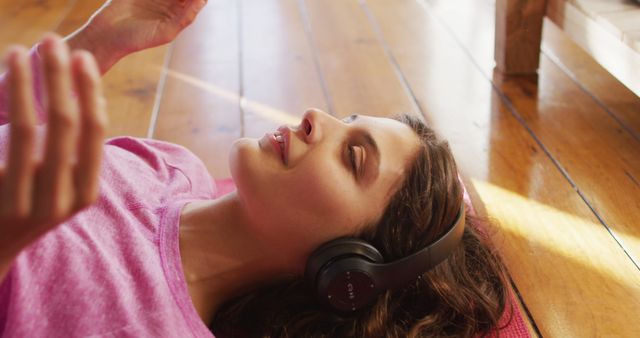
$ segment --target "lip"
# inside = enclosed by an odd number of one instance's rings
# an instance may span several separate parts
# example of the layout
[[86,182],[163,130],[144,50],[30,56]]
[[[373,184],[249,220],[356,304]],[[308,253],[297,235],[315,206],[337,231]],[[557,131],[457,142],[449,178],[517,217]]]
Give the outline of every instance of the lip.
[[289,149],[290,145],[291,131],[288,127],[284,126],[282,126],[278,128],[278,130],[283,137],[284,141],[284,154],[282,154],[284,164],[286,165],[288,163]]
[[282,135],[284,142],[284,153],[280,147],[280,143],[276,139],[276,137],[274,132],[267,133],[265,136],[273,147],[273,148],[284,164],[286,165],[288,161],[288,152],[289,146],[290,132],[288,128],[284,127],[280,127],[276,130]]

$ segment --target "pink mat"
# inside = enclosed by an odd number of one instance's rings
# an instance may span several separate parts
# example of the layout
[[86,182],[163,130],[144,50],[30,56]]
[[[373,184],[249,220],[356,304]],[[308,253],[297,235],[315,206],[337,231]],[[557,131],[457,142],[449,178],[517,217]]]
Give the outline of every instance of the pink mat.
[[[498,331],[489,335],[489,337],[531,337],[527,328],[521,312],[517,304],[517,300],[513,292],[510,292],[510,302],[507,306],[508,310],[511,306],[514,311],[506,310],[500,321]],[[222,196],[236,189],[233,181],[230,177],[225,179],[216,179],[215,183],[217,191],[216,196]],[[464,200],[468,210],[473,215],[475,215],[475,209],[474,209],[469,196],[465,188]]]

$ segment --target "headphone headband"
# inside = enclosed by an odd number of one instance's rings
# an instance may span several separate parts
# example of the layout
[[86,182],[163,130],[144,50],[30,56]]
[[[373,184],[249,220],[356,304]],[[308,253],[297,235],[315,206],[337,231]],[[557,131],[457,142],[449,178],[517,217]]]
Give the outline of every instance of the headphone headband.
[[430,245],[415,253],[395,261],[381,264],[371,263],[372,271],[379,279],[380,283],[379,287],[383,289],[389,289],[394,290],[405,287],[409,282],[416,279],[425,272],[433,268],[446,259],[459,243],[464,232],[465,220],[465,208],[463,203],[459,211],[455,221],[451,228]]

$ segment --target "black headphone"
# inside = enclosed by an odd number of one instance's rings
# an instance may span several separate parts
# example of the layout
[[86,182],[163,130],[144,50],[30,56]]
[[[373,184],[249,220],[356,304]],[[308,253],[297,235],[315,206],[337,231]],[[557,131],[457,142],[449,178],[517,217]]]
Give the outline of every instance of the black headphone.
[[372,245],[362,240],[353,238],[340,238],[324,244],[314,251],[307,260],[305,271],[305,277],[312,285],[320,301],[340,311],[355,311],[369,305],[377,295],[386,290],[395,290],[405,286],[447,258],[461,240],[465,224],[465,208],[463,202],[455,222],[447,232],[425,248],[411,255],[389,263],[384,263],[384,259],[378,250]]

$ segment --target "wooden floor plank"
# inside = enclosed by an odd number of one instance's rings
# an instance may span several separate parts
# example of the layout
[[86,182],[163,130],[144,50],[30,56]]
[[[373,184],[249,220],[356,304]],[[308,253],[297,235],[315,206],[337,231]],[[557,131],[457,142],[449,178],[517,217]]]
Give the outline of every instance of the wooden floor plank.
[[104,4],[104,0],[83,0],[81,1],[76,1],[66,17],[60,23],[56,30],[58,34],[65,36],[75,31],[84,25],[95,11],[96,11]]
[[1,0],[0,8],[2,8],[2,12],[0,12],[0,49],[4,50],[8,43],[17,43],[30,46],[36,43],[41,37],[43,33],[54,29],[69,11],[70,7],[74,4],[76,0],[59,0],[41,1],[35,0],[15,1]]
[[356,0],[308,0],[303,3],[308,14],[316,55],[326,80],[329,93],[337,116],[343,116],[355,113],[380,116],[388,116],[399,112],[419,113],[403,87],[368,21],[366,14]]
[[26,4],[22,2],[7,0],[0,0],[0,20],[0,24],[4,25],[7,19],[16,16],[19,12]]
[[[620,124],[588,94],[543,54],[537,83],[525,80],[511,79],[503,88],[508,98],[532,131],[564,169],[588,202],[607,225],[615,232],[636,262],[640,263],[640,206],[640,141]],[[471,27],[467,19],[480,15],[492,17],[487,5],[474,6],[474,2],[461,0],[456,7],[451,1],[446,11],[440,11],[437,6],[432,7],[450,29],[456,31],[459,40],[464,44],[470,55],[477,63],[486,62],[487,56],[493,52],[491,34],[478,34],[486,39],[478,43],[475,34],[468,34]],[[485,26],[473,25],[474,30],[492,32],[493,24],[488,19]],[[640,108],[640,98],[621,97],[617,104],[625,104],[629,98],[636,106]],[[481,64],[480,68],[486,71],[490,64]],[[612,97],[608,104],[618,98]],[[537,99],[534,104],[529,104],[533,99]],[[609,84],[615,80],[609,79]]]
[[[2,52],[11,44],[21,44],[29,47],[35,44],[42,36],[45,32],[53,30],[68,13],[75,0],[60,0],[42,1],[32,0],[18,1],[0,0],[0,52]],[[0,64],[0,73],[5,71],[4,65]]]
[[[401,69],[434,127],[450,141],[463,174],[470,178],[490,217],[494,218],[499,227],[493,239],[503,255],[510,272],[543,336],[556,337],[582,337],[596,334],[604,336],[631,336],[640,330],[640,325],[634,319],[640,308],[640,273],[529,133],[517,120],[487,79],[463,50],[451,39],[449,30],[412,0],[395,1],[393,6],[382,0],[367,0]],[[537,98],[534,94],[524,105],[536,107]],[[546,105],[544,100],[537,105],[539,114],[544,114]],[[476,38],[485,34],[479,31]]]
[[104,78],[103,83],[106,97],[108,101],[108,109],[110,120],[110,124],[107,137],[122,135],[141,137],[146,137],[149,130],[159,82],[162,76],[162,71],[168,46],[162,46],[131,55],[114,66]]
[[316,69],[310,44],[305,33],[304,21],[297,0],[243,0],[242,5],[242,83],[244,98],[244,115],[245,137],[260,137],[267,131],[272,131],[282,124],[298,124],[301,115],[310,107],[314,107],[329,111],[323,92],[322,84]]
[[[581,192],[606,224],[615,232],[636,262],[640,262],[640,201],[640,142],[635,139],[578,87],[553,63],[546,58],[541,59],[541,73],[538,83],[508,79],[499,86],[509,98],[531,129],[546,146],[554,157],[566,171]],[[532,93],[536,93],[537,86],[537,105],[530,104]],[[571,98],[568,104],[566,98]]]
[[571,40],[550,20],[546,20],[544,25],[542,49],[546,56],[550,58],[557,64],[589,93],[617,119],[621,122],[622,126],[630,132],[636,139],[640,139],[640,100],[636,95],[612,76],[589,55]]
[[212,0],[207,4],[194,23],[183,32],[175,42],[171,60],[168,66],[168,74],[152,137],[185,146],[201,158],[211,174],[215,177],[228,177],[227,159],[231,142],[241,136],[241,125],[239,87],[239,75],[238,8],[235,0]]

